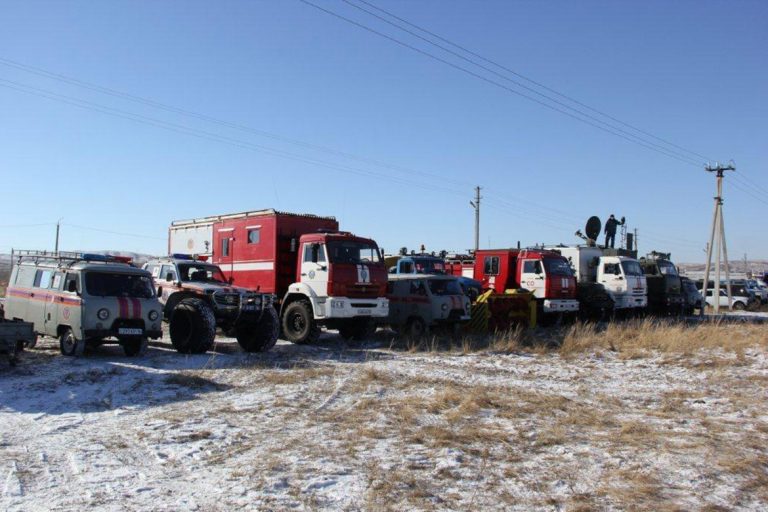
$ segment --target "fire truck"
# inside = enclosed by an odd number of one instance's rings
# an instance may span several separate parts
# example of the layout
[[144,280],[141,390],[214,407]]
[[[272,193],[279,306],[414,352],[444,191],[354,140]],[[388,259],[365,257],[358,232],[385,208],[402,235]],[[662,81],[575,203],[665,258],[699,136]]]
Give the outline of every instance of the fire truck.
[[321,326],[337,329],[344,338],[363,339],[375,330],[376,320],[387,317],[389,304],[386,296],[387,274],[382,255],[375,241],[340,231],[336,218],[283,212],[268,209],[187,220],[173,221],[169,229],[169,253],[184,252],[208,256],[213,264],[218,265],[232,284],[276,295],[283,336],[291,342],[300,344],[311,343],[318,339]]
[[[566,259],[554,252],[536,249],[484,249],[475,251],[473,278],[482,282],[483,289],[492,289],[499,293],[504,293],[506,289],[524,288],[533,292],[538,304],[539,313],[547,315],[552,314],[574,313],[578,311],[580,305],[576,299],[576,279]],[[448,267],[453,269],[453,273],[461,275],[467,267],[466,262],[453,263]]]

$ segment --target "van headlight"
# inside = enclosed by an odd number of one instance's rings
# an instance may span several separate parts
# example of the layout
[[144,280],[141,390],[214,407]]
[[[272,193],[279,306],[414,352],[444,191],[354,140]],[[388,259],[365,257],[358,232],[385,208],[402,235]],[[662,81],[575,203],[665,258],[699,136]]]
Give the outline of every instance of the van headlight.
[[97,317],[101,320],[107,320],[109,317],[109,311],[105,308],[101,308],[103,309],[99,309],[97,313]]
[[149,312],[148,317],[150,321],[155,321],[158,319],[159,315],[159,314],[157,311],[153,310]]
[[448,305],[444,303],[441,306],[442,311],[447,311],[448,307]]

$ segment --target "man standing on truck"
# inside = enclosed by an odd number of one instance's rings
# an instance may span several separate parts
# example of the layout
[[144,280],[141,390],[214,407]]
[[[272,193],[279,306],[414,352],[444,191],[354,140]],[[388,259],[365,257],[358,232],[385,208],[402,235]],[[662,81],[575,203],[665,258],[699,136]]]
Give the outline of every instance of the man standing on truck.
[[621,218],[621,221],[617,221],[614,215],[612,213],[606,223],[604,232],[606,236],[605,243],[605,248],[609,248],[609,240],[610,242],[610,248],[614,248],[615,242],[616,227],[620,225],[624,225],[625,221],[624,217]]

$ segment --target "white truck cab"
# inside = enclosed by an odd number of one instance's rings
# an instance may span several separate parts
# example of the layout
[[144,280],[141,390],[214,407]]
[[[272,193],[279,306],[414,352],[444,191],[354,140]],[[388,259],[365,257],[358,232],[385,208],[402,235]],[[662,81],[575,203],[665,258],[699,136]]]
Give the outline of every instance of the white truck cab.
[[638,260],[623,256],[600,256],[597,273],[597,282],[603,284],[614,301],[614,309],[641,309],[647,307],[647,281]]

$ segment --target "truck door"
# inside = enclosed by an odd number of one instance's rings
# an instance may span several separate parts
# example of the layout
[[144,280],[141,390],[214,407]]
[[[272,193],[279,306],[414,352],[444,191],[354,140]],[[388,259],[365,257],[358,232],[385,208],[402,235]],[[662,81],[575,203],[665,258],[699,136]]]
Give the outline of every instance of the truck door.
[[303,244],[302,255],[301,270],[300,274],[301,282],[307,284],[319,296],[328,296],[328,266],[325,247],[324,244],[317,242],[312,242]]
[[236,284],[236,277],[233,271],[235,238],[234,237],[234,228],[222,228],[218,230],[218,247],[215,248],[214,253],[218,249],[218,258],[214,258],[214,262],[218,264],[226,277],[233,279],[234,284]]
[[48,300],[49,290],[54,272],[47,269],[37,269],[32,292],[28,305],[28,316],[27,320],[33,322],[35,331],[41,334],[45,334],[45,326],[46,311]]
[[604,285],[606,289],[612,292],[622,291],[624,279],[619,262],[601,262],[598,278],[599,282]]
[[44,319],[45,333],[49,335],[55,336],[57,332],[58,321],[61,307],[63,303],[63,297],[59,294],[64,280],[64,274],[61,272],[55,272],[50,287],[51,294],[45,303]]
[[523,287],[534,293],[534,297],[542,299],[546,297],[546,284],[544,271],[542,261],[538,259],[525,259],[522,261],[520,282]]

